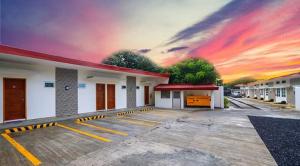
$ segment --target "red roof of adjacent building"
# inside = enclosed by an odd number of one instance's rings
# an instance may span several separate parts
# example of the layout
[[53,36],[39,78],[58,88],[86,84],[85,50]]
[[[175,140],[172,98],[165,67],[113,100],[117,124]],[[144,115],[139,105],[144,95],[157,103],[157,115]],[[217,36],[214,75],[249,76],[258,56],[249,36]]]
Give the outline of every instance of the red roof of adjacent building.
[[217,90],[219,89],[218,86],[217,86],[213,84],[200,85],[184,84],[160,84],[154,87],[155,92],[156,91],[171,90]]
[[3,45],[0,45],[0,53],[9,54],[22,57],[38,59],[51,61],[64,63],[89,67],[106,70],[117,71],[130,73],[146,75],[159,77],[163,77],[168,78],[170,74],[164,73],[159,73],[151,72],[140,70],[122,67],[115,66],[111,65],[101,64],[84,61],[68,58],[63,57],[59,56],[51,55],[43,53],[26,50],[12,47]]

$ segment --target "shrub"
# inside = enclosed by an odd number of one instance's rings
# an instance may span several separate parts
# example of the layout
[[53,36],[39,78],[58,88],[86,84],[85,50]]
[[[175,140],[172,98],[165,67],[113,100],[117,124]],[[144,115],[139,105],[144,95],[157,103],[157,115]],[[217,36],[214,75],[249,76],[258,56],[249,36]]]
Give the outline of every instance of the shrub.
[[287,102],[285,101],[281,101],[280,104],[287,104]]
[[224,101],[224,106],[225,108],[229,108],[229,101],[225,96]]

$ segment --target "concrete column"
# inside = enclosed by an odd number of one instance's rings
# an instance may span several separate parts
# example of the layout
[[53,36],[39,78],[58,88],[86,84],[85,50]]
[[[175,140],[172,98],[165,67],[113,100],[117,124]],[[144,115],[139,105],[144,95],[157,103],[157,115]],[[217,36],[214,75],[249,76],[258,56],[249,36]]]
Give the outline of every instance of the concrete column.
[[271,100],[275,101],[275,89],[274,88],[270,88],[269,93],[269,100]]
[[135,108],[136,106],[136,77],[128,76],[127,77],[126,83],[127,87],[127,108]]
[[55,76],[56,80],[55,87],[56,93],[55,91],[56,103],[56,116],[62,116],[78,114],[78,70],[60,68],[56,68],[55,72]]
[[214,110],[214,91],[211,91],[211,103],[210,106],[211,104],[211,109]]
[[179,92],[181,93],[181,109],[184,109],[184,91]]
[[295,105],[295,95],[294,88],[293,87],[290,87],[286,88],[287,103],[294,105]]
[[295,87],[295,107],[297,111],[300,111],[300,87]]

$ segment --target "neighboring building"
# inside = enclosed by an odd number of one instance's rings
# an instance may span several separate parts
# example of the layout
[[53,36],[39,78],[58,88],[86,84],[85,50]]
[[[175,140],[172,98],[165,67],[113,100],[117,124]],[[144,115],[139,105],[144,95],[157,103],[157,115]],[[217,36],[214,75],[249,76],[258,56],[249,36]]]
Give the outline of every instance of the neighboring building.
[[199,85],[179,84],[162,84],[158,85],[154,88],[155,92],[155,107],[165,108],[182,109],[189,107],[210,107],[212,110],[216,107],[220,108],[224,108],[224,91],[222,86],[208,85]]
[[247,85],[242,88],[242,91],[245,91],[247,97],[260,99],[265,101],[269,101],[277,103],[287,103],[292,105],[296,105],[296,102],[300,102],[300,100],[296,100],[295,93],[295,87],[300,86],[300,73],[294,73],[296,74],[292,74],[284,76],[274,78],[266,80],[259,81],[247,84]]
[[92,112],[104,110],[130,108],[148,105],[154,105],[154,86],[163,83],[168,83],[169,75],[107,65],[93,63],[56,56],[25,50],[0,45],[0,123],[12,121],[70,115]]

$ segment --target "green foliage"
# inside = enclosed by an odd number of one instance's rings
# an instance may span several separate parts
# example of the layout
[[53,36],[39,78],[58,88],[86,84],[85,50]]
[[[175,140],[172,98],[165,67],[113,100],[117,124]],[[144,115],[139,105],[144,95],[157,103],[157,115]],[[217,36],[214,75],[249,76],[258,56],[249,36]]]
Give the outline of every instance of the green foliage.
[[231,88],[235,86],[236,85],[241,84],[245,84],[257,81],[257,80],[251,77],[244,77],[233,81],[226,84],[226,87],[231,87]]
[[219,75],[212,64],[205,60],[201,59],[194,58],[190,58],[176,64],[168,68],[167,70],[170,74],[170,83],[180,83],[201,84],[205,84],[216,83],[216,81],[219,76]]
[[129,68],[138,69],[146,71],[155,72],[162,72],[163,70],[163,69],[146,57],[140,54],[136,53],[132,51],[127,50],[123,50],[113,54],[109,57],[103,60],[102,63],[110,65],[112,65]]
[[225,96],[224,101],[224,106],[225,108],[229,108],[229,101]]

